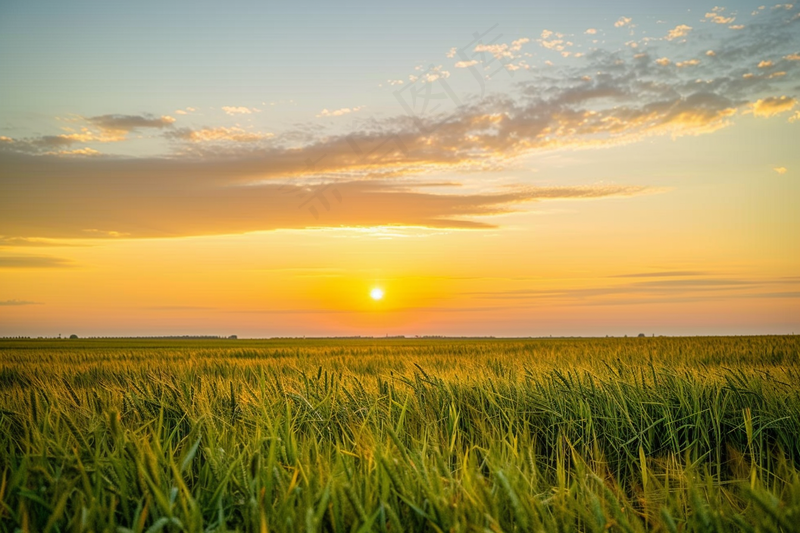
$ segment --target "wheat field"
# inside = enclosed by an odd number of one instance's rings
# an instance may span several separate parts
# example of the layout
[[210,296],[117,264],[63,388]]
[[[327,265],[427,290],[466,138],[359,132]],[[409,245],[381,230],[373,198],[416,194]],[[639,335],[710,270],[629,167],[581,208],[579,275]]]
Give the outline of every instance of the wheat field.
[[479,532],[576,531],[800,531],[800,340],[795,336],[700,338],[523,339],[19,340],[0,340],[0,528],[4,531],[176,532],[181,531]]

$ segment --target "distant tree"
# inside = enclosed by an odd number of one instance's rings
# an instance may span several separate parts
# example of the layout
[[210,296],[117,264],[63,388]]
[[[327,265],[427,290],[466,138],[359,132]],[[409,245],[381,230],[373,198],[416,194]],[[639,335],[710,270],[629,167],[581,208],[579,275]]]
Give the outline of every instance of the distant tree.
[[647,336],[643,333],[641,333],[637,335],[639,336],[637,337],[645,337]]
[[71,334],[69,338],[72,339],[78,339],[79,337],[75,334]]
[[227,338],[230,339],[238,339],[237,335],[231,335]]

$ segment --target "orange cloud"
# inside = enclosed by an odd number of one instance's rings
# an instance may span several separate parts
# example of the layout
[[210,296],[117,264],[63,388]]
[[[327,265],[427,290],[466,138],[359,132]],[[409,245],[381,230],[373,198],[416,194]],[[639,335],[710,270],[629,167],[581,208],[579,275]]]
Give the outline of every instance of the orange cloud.
[[614,24],[614,26],[618,28],[627,26],[632,22],[632,18],[622,16]]
[[[608,185],[593,187],[520,187],[505,192],[472,194],[434,194],[423,189],[436,183],[405,184],[388,181],[331,182],[326,184],[280,184],[276,183],[235,185],[223,173],[206,177],[196,172],[202,165],[153,160],[136,163],[114,160],[99,160],[94,164],[87,160],[71,165],[45,157],[18,156],[1,170],[3,199],[16,207],[0,211],[0,226],[11,236],[63,238],[174,237],[196,235],[229,234],[288,228],[401,225],[452,228],[489,228],[493,225],[479,218],[521,210],[521,203],[553,199],[584,199],[637,195],[656,191],[645,187]],[[71,181],[68,190],[53,185],[65,179]],[[21,178],[30,185],[22,190],[17,184]],[[37,176],[34,172],[49,167],[48,173]]]
[[769,117],[789,111],[794,107],[797,102],[794,98],[786,96],[782,96],[778,97],[770,97],[757,100],[752,106],[753,114],[758,117]]
[[239,127],[219,127],[215,128],[204,128],[197,130],[186,129],[178,130],[169,137],[196,142],[230,141],[233,142],[253,142],[271,138],[275,135],[271,133],[252,132],[245,130]]
[[685,37],[692,29],[692,27],[685,25],[679,25],[669,31],[666,37],[667,40],[673,40],[681,37]]

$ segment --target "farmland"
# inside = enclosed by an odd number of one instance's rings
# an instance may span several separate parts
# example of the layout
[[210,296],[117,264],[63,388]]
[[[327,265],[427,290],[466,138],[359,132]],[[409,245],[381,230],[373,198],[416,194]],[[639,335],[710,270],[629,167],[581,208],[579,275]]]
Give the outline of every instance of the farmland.
[[4,531],[336,531],[796,531],[800,522],[800,337],[558,339],[76,340],[0,340],[0,528]]

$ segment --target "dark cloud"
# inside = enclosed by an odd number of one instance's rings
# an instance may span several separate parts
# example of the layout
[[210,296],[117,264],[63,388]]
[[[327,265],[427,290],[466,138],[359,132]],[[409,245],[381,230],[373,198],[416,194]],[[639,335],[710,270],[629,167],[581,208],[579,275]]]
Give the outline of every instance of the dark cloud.
[[78,142],[77,140],[62,135],[60,136],[49,135],[45,136],[18,139],[0,138],[0,152],[5,151],[3,150],[34,154],[53,153],[63,150]]
[[85,119],[87,122],[100,128],[106,130],[125,132],[129,132],[136,129],[147,128],[154,128],[161,129],[169,127],[175,122],[174,118],[167,116],[155,117],[151,115],[130,115],[108,114]]

